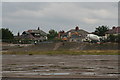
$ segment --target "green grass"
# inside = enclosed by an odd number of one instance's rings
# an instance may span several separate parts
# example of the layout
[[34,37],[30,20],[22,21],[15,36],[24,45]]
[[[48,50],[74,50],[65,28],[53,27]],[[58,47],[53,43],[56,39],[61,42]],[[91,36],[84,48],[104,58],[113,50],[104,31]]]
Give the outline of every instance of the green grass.
[[3,52],[2,54],[22,54],[35,55],[33,54],[40,55],[120,55],[120,50],[78,50],[72,51],[74,50],[70,51],[72,50],[57,50],[55,51],[28,51],[24,52],[26,51],[22,52],[24,51],[18,52],[9,52],[11,51],[7,52]]

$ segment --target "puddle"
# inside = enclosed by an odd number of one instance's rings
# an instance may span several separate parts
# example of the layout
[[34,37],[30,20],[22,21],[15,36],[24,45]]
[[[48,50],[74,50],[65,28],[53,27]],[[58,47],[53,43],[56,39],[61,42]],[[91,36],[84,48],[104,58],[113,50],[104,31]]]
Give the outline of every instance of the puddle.
[[41,67],[45,67],[47,65],[42,65],[36,64],[33,64],[29,65],[21,65],[18,67],[29,67],[36,66]]
[[2,71],[2,73],[14,73],[19,72],[17,73],[25,72],[27,71]]
[[51,73],[54,75],[70,75],[70,73]]
[[43,67],[48,66],[55,65],[53,64],[47,64],[43,65],[39,64],[32,64],[32,66],[43,66]]
[[30,67],[34,65],[19,65],[21,66],[17,65],[20,67]]
[[108,73],[105,75],[112,76],[119,76],[120,74],[120,73]]
[[49,70],[31,70],[35,72],[44,71],[51,71]]
[[62,64],[66,62],[58,62]]
[[96,75],[96,73],[94,72],[82,72],[81,75]]
[[16,57],[16,55],[11,55],[14,57]]
[[33,66],[35,66],[44,67],[48,65],[43,65],[37,64],[33,64]]
[[17,73],[15,74],[24,75],[39,75],[39,73]]
[[22,75],[20,74],[25,75],[70,75],[70,73],[17,73],[15,74],[19,74]]
[[119,76],[116,74],[106,74],[109,76]]
[[45,71],[59,71],[59,69],[43,69],[45,70],[41,69],[43,70],[31,70],[35,72],[43,71],[47,72]]
[[78,74],[83,75],[96,76],[118,76],[118,73],[113,73],[103,74],[99,74],[95,72],[82,72]]
[[18,70],[23,70],[23,68],[15,68]]

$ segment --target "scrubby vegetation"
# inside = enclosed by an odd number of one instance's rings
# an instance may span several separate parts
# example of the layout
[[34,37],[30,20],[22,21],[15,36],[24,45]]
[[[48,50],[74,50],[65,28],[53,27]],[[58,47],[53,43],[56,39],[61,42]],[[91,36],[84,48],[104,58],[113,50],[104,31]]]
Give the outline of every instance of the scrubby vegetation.
[[111,35],[108,37],[108,41],[111,42],[113,42],[120,43],[120,34],[116,35]]

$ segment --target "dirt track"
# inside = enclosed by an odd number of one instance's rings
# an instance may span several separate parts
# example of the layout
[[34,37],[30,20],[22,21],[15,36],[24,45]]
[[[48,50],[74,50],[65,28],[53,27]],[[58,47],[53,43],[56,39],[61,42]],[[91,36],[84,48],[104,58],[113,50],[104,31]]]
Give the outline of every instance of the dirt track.
[[118,77],[118,76],[120,73],[118,71],[118,56],[116,55],[3,55],[3,73],[3,77],[24,77],[47,78],[86,78],[91,77],[95,78],[96,77],[103,78],[107,77],[109,78],[114,77]]

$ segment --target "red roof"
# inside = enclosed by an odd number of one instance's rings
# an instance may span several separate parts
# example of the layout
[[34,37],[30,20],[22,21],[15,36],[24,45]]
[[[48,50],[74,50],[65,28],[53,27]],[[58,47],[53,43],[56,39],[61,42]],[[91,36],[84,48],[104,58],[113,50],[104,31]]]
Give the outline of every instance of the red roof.
[[120,26],[118,27],[113,27],[113,29],[111,29],[105,33],[110,34],[120,34]]

